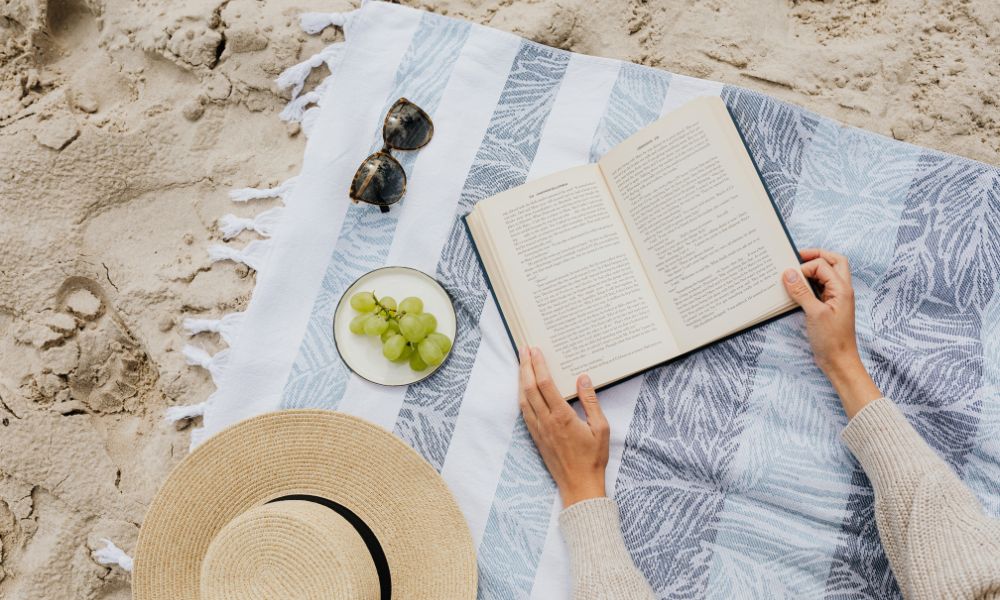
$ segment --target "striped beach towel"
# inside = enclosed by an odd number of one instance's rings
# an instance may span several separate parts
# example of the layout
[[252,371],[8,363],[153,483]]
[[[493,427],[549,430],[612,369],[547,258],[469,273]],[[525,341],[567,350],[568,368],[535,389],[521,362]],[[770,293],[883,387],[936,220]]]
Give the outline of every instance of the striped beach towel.
[[[271,238],[213,247],[212,258],[240,260],[258,270],[256,288],[246,313],[187,323],[193,332],[219,331],[231,346],[213,357],[198,349],[196,337],[185,353],[191,362],[210,369],[219,389],[204,404],[172,409],[173,417],[204,414],[203,426],[192,434],[193,444],[245,417],[285,408],[315,407],[345,411],[379,423],[419,451],[445,477],[467,518],[479,553],[480,599],[569,598],[568,558],[557,527],[559,498],[519,415],[516,400],[516,360],[460,219],[478,201],[547,173],[590,162],[635,131],[696,96],[719,95],[730,108],[794,238],[801,247],[821,246],[847,254],[853,263],[857,295],[858,333],[866,362],[879,385],[995,515],[1000,514],[1000,171],[989,165],[916,147],[853,128],[752,91],[619,61],[570,53],[478,25],[382,2],[369,2],[349,14],[305,14],[302,24],[311,33],[333,24],[344,28],[346,40],[286,71],[279,82],[296,92],[283,117],[301,121],[309,138],[301,174],[277,189],[234,191],[235,200],[281,195],[286,205],[255,220],[230,216],[221,223],[228,237],[250,227]],[[607,485],[620,507],[627,547],[660,598],[891,598],[900,596],[875,530],[870,483],[837,436],[846,421],[834,392],[813,363],[798,312],[614,387],[601,394],[613,434]],[[406,265],[439,279],[455,299],[459,322],[453,355],[436,375],[407,387],[379,387],[351,374],[335,352],[330,320],[341,293],[357,276],[382,265]],[[399,96],[415,102],[433,117],[436,136],[424,150],[396,153],[409,177],[408,194],[388,213],[347,201],[350,178],[365,156],[381,147],[381,118]],[[317,89],[303,93],[301,81],[322,62],[333,72]]]

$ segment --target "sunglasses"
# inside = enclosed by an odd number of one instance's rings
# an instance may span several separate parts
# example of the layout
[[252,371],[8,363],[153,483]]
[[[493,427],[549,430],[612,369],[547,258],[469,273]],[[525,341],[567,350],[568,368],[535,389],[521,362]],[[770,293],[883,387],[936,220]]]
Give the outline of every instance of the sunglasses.
[[367,157],[358,168],[352,180],[349,195],[354,202],[363,202],[377,206],[384,213],[389,212],[389,207],[400,200],[405,193],[406,185],[406,175],[402,166],[391,154],[391,150],[416,150],[429,143],[433,135],[433,124],[426,112],[405,98],[399,98],[386,114],[383,126],[383,148]]

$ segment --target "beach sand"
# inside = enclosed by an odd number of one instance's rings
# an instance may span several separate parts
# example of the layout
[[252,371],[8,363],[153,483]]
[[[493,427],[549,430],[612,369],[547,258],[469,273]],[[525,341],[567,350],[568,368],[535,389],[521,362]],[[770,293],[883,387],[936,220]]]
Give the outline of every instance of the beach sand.
[[[255,273],[230,261],[211,265],[204,249],[219,238],[215,219],[234,209],[225,192],[234,187],[274,185],[298,171],[305,141],[301,133],[276,118],[285,101],[271,81],[283,69],[342,37],[337,29],[312,37],[299,32],[296,15],[307,10],[346,10],[351,2],[133,0],[10,0],[0,5],[0,476],[0,598],[129,598],[128,575],[93,562],[90,552],[108,537],[131,552],[148,503],[168,472],[188,451],[188,430],[162,421],[165,407],[203,401],[214,389],[205,370],[187,367],[180,351],[187,338],[178,325],[184,317],[212,317],[246,307]],[[993,0],[836,0],[714,0],[679,2],[632,0],[426,0],[409,4],[509,30],[546,44],[585,53],[608,56],[757,89],[852,124],[906,141],[1000,164],[1000,5]],[[265,200],[235,212],[261,212],[274,204]]]

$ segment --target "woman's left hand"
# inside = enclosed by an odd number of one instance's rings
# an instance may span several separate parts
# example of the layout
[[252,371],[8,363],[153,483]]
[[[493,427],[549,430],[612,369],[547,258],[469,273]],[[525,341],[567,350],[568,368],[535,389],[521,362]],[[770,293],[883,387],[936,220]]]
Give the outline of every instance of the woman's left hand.
[[587,421],[581,420],[556,389],[541,351],[537,348],[520,350],[520,373],[519,404],[528,429],[550,473],[558,486],[564,507],[586,499],[605,496],[605,474],[609,453],[609,425],[600,406],[590,378],[582,374],[577,381],[577,390]]

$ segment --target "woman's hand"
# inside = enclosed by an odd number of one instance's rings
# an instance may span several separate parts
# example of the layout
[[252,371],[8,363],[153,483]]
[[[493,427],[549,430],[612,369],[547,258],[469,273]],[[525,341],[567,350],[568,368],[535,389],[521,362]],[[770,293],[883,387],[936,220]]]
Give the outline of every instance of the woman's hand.
[[580,419],[571,407],[560,395],[552,379],[543,356],[538,348],[520,350],[520,373],[519,404],[528,429],[551,475],[558,486],[564,507],[586,499],[605,496],[605,474],[609,453],[609,426],[601,408],[589,376],[581,375],[577,381],[577,390],[587,421]]
[[849,419],[870,402],[882,396],[861,361],[856,341],[854,292],[847,257],[821,249],[804,249],[799,253],[805,261],[800,268],[805,277],[817,281],[823,288],[818,299],[807,282],[795,269],[788,269],[783,276],[783,282],[789,295],[805,312],[807,333],[816,363],[829,379],[839,394]]

